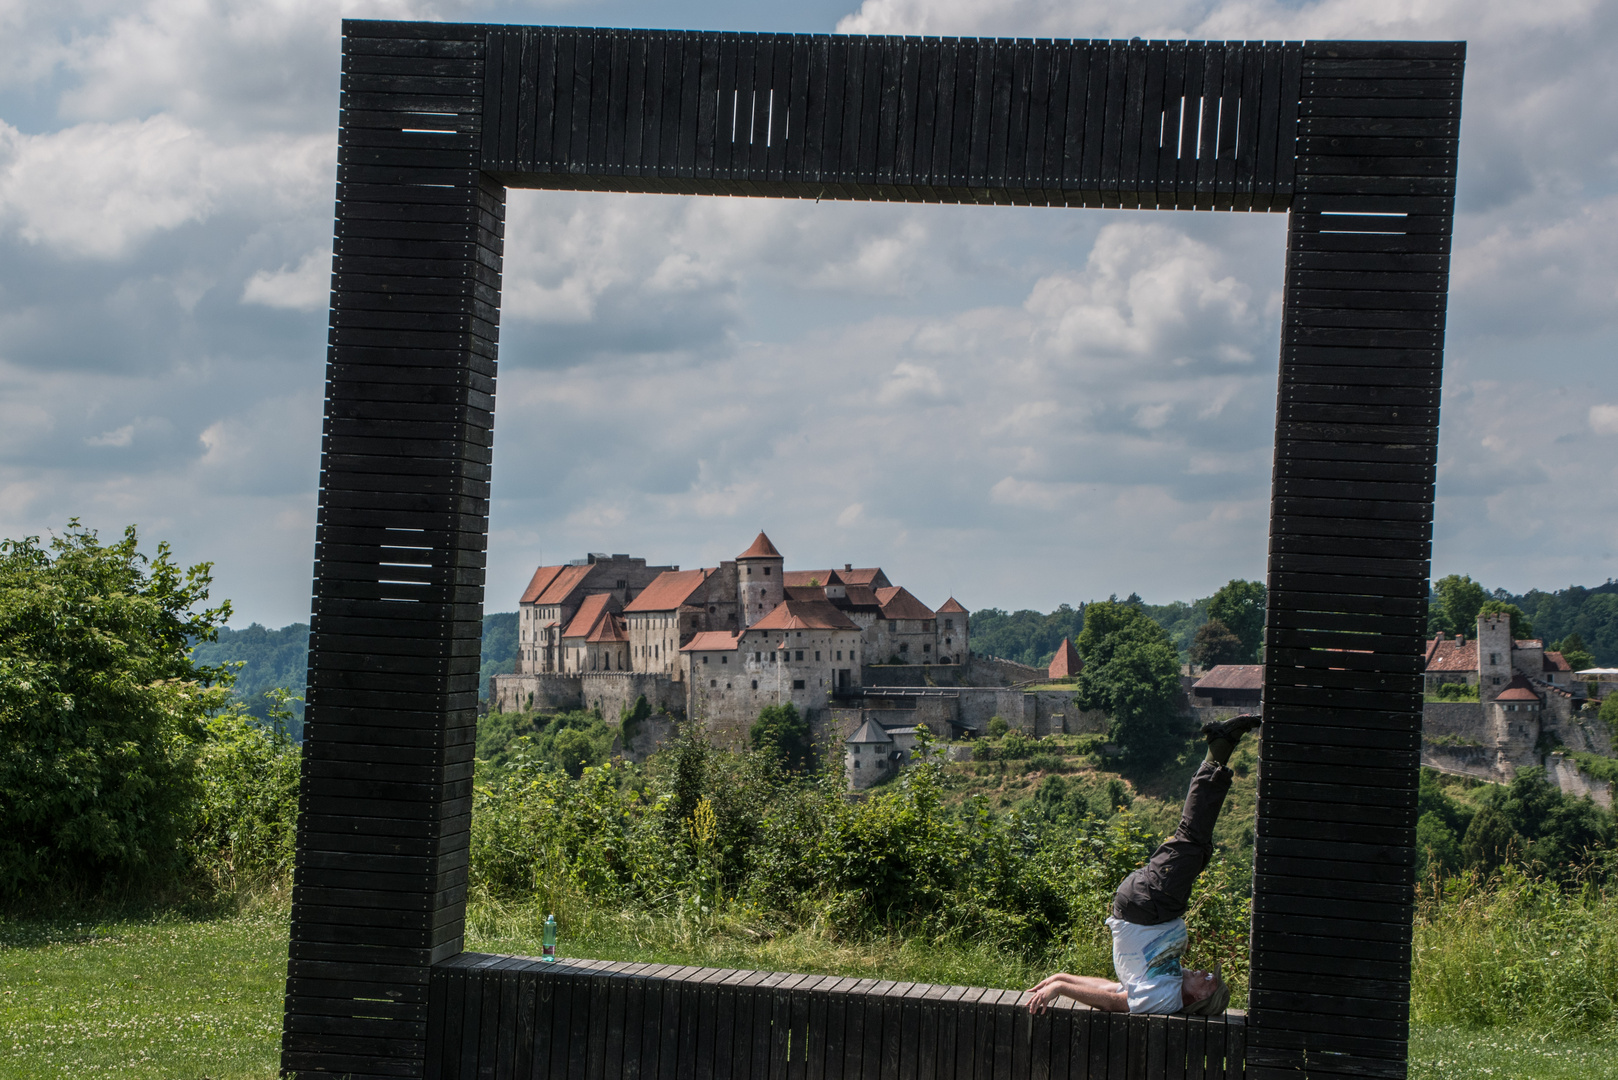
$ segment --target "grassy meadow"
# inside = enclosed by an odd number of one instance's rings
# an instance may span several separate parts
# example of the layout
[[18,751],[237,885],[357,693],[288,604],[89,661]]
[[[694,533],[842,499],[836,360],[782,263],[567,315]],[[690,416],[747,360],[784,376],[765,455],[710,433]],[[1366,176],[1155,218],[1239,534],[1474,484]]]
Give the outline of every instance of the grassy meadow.
[[[185,1080],[271,1080],[278,1062],[288,911],[283,897],[251,897],[230,907],[6,919],[0,922],[0,1080],[97,1076]],[[1431,909],[1417,928],[1410,1076],[1416,1080],[1492,1077],[1531,1080],[1587,1080],[1618,1076],[1618,1033],[1612,1021],[1569,1026],[1568,1002],[1592,1003],[1589,982],[1544,988],[1563,996],[1561,1018],[1526,1010],[1519,1016],[1474,1011],[1471,1024],[1453,1022],[1457,993],[1511,1003],[1512,989],[1559,965],[1573,974],[1608,961],[1603,951],[1618,931],[1618,904],[1594,897],[1560,913],[1535,908],[1544,895],[1476,894],[1441,912]],[[580,908],[563,927],[562,954],[614,959],[805,971],[1008,987],[1026,986],[1043,973],[1023,959],[983,945],[930,946],[915,939],[842,940],[810,929],[768,937],[735,920],[707,921]],[[468,947],[479,951],[538,954],[543,913],[536,907],[479,901],[468,909]],[[1556,932],[1522,933],[1525,915]]]

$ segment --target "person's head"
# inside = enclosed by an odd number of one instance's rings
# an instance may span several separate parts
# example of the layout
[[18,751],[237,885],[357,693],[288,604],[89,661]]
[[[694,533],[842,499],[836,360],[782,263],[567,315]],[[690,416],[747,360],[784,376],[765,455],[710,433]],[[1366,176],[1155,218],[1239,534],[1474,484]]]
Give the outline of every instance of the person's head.
[[1182,975],[1182,1012],[1191,1015],[1215,1016],[1223,1014],[1228,1006],[1230,995],[1230,990],[1220,976],[1218,963],[1213,972],[1197,969],[1185,969]]

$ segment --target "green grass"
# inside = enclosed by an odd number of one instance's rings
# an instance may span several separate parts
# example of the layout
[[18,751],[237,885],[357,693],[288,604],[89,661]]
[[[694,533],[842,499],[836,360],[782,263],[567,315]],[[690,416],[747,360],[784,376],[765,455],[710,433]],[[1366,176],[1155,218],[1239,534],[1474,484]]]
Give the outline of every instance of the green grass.
[[1471,1030],[1445,1026],[1412,1024],[1409,1060],[1409,1080],[1593,1080],[1618,1077],[1618,1042],[1587,1039],[1556,1040],[1527,1031],[1500,1028]]
[[287,910],[277,905],[223,917],[188,917],[171,913],[136,918],[0,920],[0,1078],[101,1076],[161,1080],[216,1080],[275,1077],[279,1061],[280,1014],[286,969]]
[[[272,905],[224,916],[161,915],[113,919],[0,919],[0,1078],[145,1077],[173,1080],[270,1080],[277,1072],[286,948],[286,908]],[[810,931],[770,938],[739,923],[719,927],[681,920],[597,914],[562,939],[562,953],[605,958],[782,969],[1010,987],[1025,986],[1040,974],[1013,959],[981,949],[935,949],[913,942],[840,943]],[[1494,1077],[1516,1080],[1588,1080],[1618,1076],[1618,1041],[1546,1038],[1530,1032],[1496,1028],[1473,1030],[1419,1024],[1412,1026],[1411,1080]],[[469,948],[530,954],[539,950],[535,912],[476,904],[469,917]]]

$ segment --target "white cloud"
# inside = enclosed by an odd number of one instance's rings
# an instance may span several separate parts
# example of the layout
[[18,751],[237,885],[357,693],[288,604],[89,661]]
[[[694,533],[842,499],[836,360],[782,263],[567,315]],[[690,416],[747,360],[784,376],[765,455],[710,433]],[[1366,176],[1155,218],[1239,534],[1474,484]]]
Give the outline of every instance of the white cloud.
[[[509,202],[490,606],[501,608],[534,560],[608,549],[713,566],[766,527],[796,565],[879,562],[928,599],[1043,607],[1133,589],[1155,598],[1198,596],[1230,577],[1262,574],[1284,218],[515,192]],[[341,15],[546,20],[552,3],[518,12],[480,0],[70,0],[0,3],[0,535],[42,531],[76,513],[111,529],[131,520],[220,565],[220,590],[266,621],[304,616],[317,466]],[[1047,36],[1468,38],[1469,47],[1434,564],[1515,588],[1602,579],[1617,573],[1618,474],[1607,451],[1618,407],[1590,404],[1618,340],[1618,213],[1612,145],[1591,134],[1618,129],[1618,5],[1590,0],[1225,0],[869,0],[840,24],[843,31]],[[681,0],[658,9],[667,25],[721,25],[735,15]]]
[[25,241],[59,250],[69,256],[111,259],[125,255],[136,244],[154,234],[208,218],[222,204],[258,203],[260,210],[308,205],[325,174],[332,152],[323,139],[276,137],[236,146],[215,145],[206,134],[163,113],[146,119],[83,123],[48,134],[28,135],[0,121],[0,221],[10,220]]
[[308,254],[294,268],[283,267],[277,271],[258,271],[246,283],[241,298],[244,303],[254,303],[276,308],[310,311],[323,310],[329,305],[331,293],[331,251],[316,251]]

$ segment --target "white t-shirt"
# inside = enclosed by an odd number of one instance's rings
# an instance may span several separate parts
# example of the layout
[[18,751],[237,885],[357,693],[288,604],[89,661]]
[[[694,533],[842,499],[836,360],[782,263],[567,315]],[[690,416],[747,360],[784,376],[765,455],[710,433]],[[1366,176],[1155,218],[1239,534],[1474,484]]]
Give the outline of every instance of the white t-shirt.
[[1126,996],[1130,1013],[1168,1014],[1180,1011],[1183,1006],[1181,957],[1188,945],[1186,924],[1183,918],[1148,926],[1108,917],[1106,921],[1113,934],[1113,956],[1115,969]]

